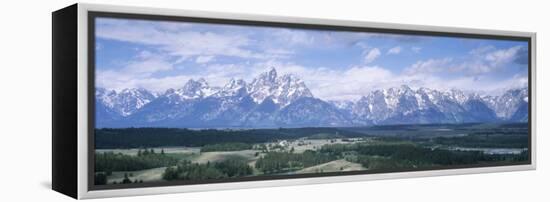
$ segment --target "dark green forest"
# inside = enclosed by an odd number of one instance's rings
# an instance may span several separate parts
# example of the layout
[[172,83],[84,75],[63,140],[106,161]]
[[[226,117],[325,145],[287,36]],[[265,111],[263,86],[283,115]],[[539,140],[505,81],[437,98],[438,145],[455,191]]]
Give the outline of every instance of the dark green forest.
[[233,142],[235,143],[224,143],[208,145],[201,147],[201,152],[205,152],[222,151],[234,151],[247,150],[252,149],[252,144],[242,143],[237,143]]
[[109,173],[113,171],[134,171],[174,165],[178,162],[178,158],[173,156],[167,155],[163,153],[155,153],[154,150],[150,150],[144,149],[145,150],[140,150],[136,156],[126,155],[119,153],[108,152],[102,153],[96,153],[95,158],[95,171]]
[[336,156],[310,150],[308,150],[302,153],[282,152],[269,152],[264,156],[259,158],[254,166],[261,171],[267,174],[275,173],[288,172],[302,169],[308,167],[313,166],[331,161],[337,159]]
[[290,128],[268,129],[232,130],[218,130],[214,129],[196,130],[168,128],[139,128],[107,129],[95,129],[95,149],[124,148],[163,147],[177,146],[200,147],[207,145],[226,143],[261,143],[284,139],[289,140],[310,136],[313,134],[325,133],[340,134],[346,137],[356,137],[365,136],[365,134],[355,132],[351,132],[336,128]]
[[338,158],[344,158],[352,162],[356,162],[361,164],[365,167],[371,169],[387,169],[410,168],[416,168],[436,166],[470,165],[483,163],[500,161],[511,162],[524,161],[528,160],[528,155],[526,151],[519,155],[507,154],[496,155],[498,154],[489,155],[479,151],[453,151],[434,148],[434,149],[422,147],[415,144],[370,144],[356,143],[346,145],[342,144],[328,145],[324,145],[319,152],[329,154]]
[[529,143],[528,139],[528,135],[508,135],[496,134],[478,133],[470,134],[466,136],[458,137],[438,137],[434,139],[434,143],[443,145],[452,146],[468,147],[477,148],[527,148]]
[[162,178],[169,181],[174,180],[197,180],[216,179],[238,177],[244,176],[251,175],[253,171],[251,167],[245,161],[238,159],[230,159],[220,162],[211,163],[209,162],[205,164],[193,163],[190,161],[182,161],[177,164],[177,166],[173,167],[166,168]]

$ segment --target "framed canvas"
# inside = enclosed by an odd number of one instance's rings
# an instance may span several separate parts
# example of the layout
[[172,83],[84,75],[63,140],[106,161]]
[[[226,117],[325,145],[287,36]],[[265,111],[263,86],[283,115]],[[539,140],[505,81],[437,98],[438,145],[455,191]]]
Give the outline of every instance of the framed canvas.
[[85,4],[76,4],[53,13],[53,189],[75,198],[90,198],[230,189],[398,178],[526,170],[535,169],[535,33],[286,17]]

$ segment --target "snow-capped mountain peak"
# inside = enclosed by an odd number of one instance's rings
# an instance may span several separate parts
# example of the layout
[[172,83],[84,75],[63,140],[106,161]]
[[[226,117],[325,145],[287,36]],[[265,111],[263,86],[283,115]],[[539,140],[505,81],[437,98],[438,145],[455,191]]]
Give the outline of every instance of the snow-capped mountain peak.
[[475,93],[468,94],[458,89],[443,91],[436,90],[423,87],[416,90],[411,89],[407,86],[402,86],[379,90],[376,90],[364,96],[352,105],[349,112],[360,119],[368,120],[375,123],[431,123],[433,122],[454,123],[482,121],[490,121],[509,120],[518,121],[525,120],[525,108],[527,96],[527,89],[512,89],[500,96],[493,97],[489,96],[485,97]]
[[108,90],[100,88],[101,89],[96,90],[96,99],[100,102],[107,107],[112,109],[119,114],[124,117],[128,116],[152,101],[157,97],[156,95],[143,88],[136,88],[124,89],[117,93],[115,90]]
[[174,91],[175,94],[179,95],[180,98],[184,100],[201,98],[209,96],[217,92],[215,88],[210,87],[206,80],[202,78],[201,78],[197,80],[196,81],[192,79],[191,79],[181,88]]
[[266,72],[262,73],[259,77],[255,78],[248,86],[248,91],[253,99],[255,103],[262,103],[266,98],[272,99],[274,103],[279,104],[277,105],[285,106],[298,99],[302,97],[314,97],[310,91],[305,84],[305,82],[300,79],[295,75],[291,74],[286,74],[280,77],[278,75],[276,70],[273,68]]
[[484,96],[480,98],[485,102],[489,107],[495,111],[497,117],[505,119],[512,117],[520,105],[526,105],[528,102],[528,88],[522,88],[518,89],[512,89],[505,92],[499,96]]
[[279,74],[275,68],[271,68],[248,83],[241,79],[231,79],[221,87],[211,87],[205,79],[190,79],[180,89],[169,89],[159,96],[145,89],[139,88],[124,89],[119,91],[97,88],[96,95],[98,117],[107,117],[97,122],[99,127],[143,127],[148,126],[193,127],[252,127],[321,126],[364,126],[374,124],[403,124],[493,122],[503,121],[524,122],[528,119],[528,88],[511,89],[498,96],[483,96],[473,93],[466,93],[458,89],[440,90],[422,87],[415,90],[406,85],[372,91],[363,95],[356,101],[327,101],[314,97],[304,81],[294,74]]
[[[344,110],[351,110],[354,104],[354,102],[353,101],[345,100],[341,100],[335,101],[337,100],[330,100],[332,101],[328,101],[328,102],[336,107],[336,108]],[[360,98],[362,99],[365,97]]]
[[452,88],[454,89],[449,90],[444,92],[444,95],[448,97],[452,100],[456,101],[460,104],[463,104],[470,99],[472,95],[467,95],[462,91]]
[[241,79],[231,79],[229,82],[216,93],[212,96],[216,97],[220,97],[239,96],[243,96],[247,94],[247,88],[246,90],[247,85],[245,81]]
[[274,67],[270,67],[272,68],[267,72],[263,73],[260,77],[262,78],[266,78],[269,81],[275,81],[277,78],[278,77],[276,69]]

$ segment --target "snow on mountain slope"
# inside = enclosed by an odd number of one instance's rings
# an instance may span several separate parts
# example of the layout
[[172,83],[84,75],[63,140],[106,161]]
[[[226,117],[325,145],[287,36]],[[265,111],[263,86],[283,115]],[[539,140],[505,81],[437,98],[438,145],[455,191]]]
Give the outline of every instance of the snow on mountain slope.
[[459,123],[473,122],[528,121],[528,88],[511,89],[499,96],[481,96],[477,94],[468,94],[456,89],[443,91],[426,88],[413,89],[406,85],[385,89],[376,90],[364,95],[358,101],[329,101],[314,97],[303,81],[295,75],[289,74],[279,76],[275,68],[269,70],[261,74],[249,83],[241,79],[232,79],[221,87],[212,87],[202,78],[187,81],[184,86],[178,89],[169,89],[163,93],[156,94],[143,89],[124,89],[119,92],[100,88],[96,88],[96,113],[98,126],[119,127],[281,127],[291,127],[358,126],[377,124]]
[[482,98],[487,105],[493,110],[494,110],[498,118],[506,120],[511,118],[514,114],[523,104],[528,103],[528,88],[521,88],[519,89],[511,89],[507,91],[503,94],[499,96],[486,96]]
[[259,104],[268,98],[273,100],[274,102],[282,107],[286,106],[296,100],[303,97],[314,97],[310,91],[306,86],[304,82],[296,76],[291,74],[287,74],[279,77],[274,67],[270,71],[263,73],[258,77],[253,80],[248,86],[248,91],[255,102]]
[[97,101],[101,102],[104,106],[124,117],[128,116],[152,101],[157,97],[146,89],[139,88],[125,89],[119,92],[113,90],[109,91],[102,88],[96,89],[96,97]]

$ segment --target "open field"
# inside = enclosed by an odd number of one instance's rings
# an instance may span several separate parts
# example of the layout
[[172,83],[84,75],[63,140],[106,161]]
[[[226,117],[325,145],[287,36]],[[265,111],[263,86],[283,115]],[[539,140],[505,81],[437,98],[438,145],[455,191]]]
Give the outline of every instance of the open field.
[[128,175],[128,178],[132,181],[141,180],[144,182],[154,182],[163,181],[162,179],[162,175],[167,167],[159,167],[161,168],[156,168],[138,171],[126,172],[125,171],[113,172],[112,175],[107,178],[109,184],[111,184],[114,182],[121,183],[126,175]]
[[343,139],[341,138],[329,139],[313,139],[301,138],[299,139],[294,141],[290,141],[286,144],[286,148],[294,148],[294,152],[299,153],[301,153],[307,150],[315,150],[319,149],[323,146],[325,145],[338,144],[348,144],[364,142],[368,142],[372,141],[371,138],[353,138],[345,139],[349,141],[343,141]]
[[[166,146],[148,147],[150,141],[144,141],[143,145],[137,148],[128,148],[128,146],[140,144],[140,139],[129,139],[129,144],[117,148],[112,146],[121,144],[120,140],[113,139],[115,136],[104,139],[96,152],[96,173],[105,175],[95,175],[100,178],[105,177],[104,182],[109,184],[116,183],[150,182],[170,180],[198,180],[214,178],[228,178],[263,175],[317,173],[408,168],[419,169],[434,166],[473,165],[500,162],[528,162],[528,141],[527,124],[475,124],[453,125],[445,124],[433,125],[412,125],[380,126],[357,128],[320,128],[241,130],[207,130],[201,135],[202,131],[181,130],[182,134],[174,133],[174,129],[163,137],[175,140],[182,136],[187,142],[167,141]],[[131,138],[131,134],[122,133],[115,137]],[[149,139],[147,134],[139,133],[142,140]],[[110,134],[120,132],[115,129],[109,129]],[[122,132],[139,132],[138,128]],[[163,129],[154,129],[153,131],[162,133]],[[192,132],[192,136],[187,137],[186,132]],[[156,137],[160,134],[151,134],[151,138]],[[161,138],[155,145],[163,143]]]
[[254,154],[260,151],[254,150],[243,150],[242,151],[238,151],[216,152],[204,152],[202,153],[192,160],[192,162],[197,163],[218,162],[223,161],[227,159],[233,158],[237,158],[242,159],[248,162],[251,161],[255,160],[256,158]]
[[[188,154],[199,153],[200,149],[199,147],[162,147],[158,148],[150,148],[152,149],[157,153],[161,153],[161,151],[163,151],[167,154]],[[103,153],[107,152],[120,153],[125,155],[129,155],[133,156],[137,155],[137,154],[140,149],[138,148],[134,148],[132,149],[96,149],[96,153]]]
[[322,164],[302,169],[294,173],[300,174],[305,173],[316,173],[331,172],[350,171],[367,170],[361,164],[355,163],[350,162],[342,159],[338,160],[337,160]]
[[446,149],[460,151],[478,151],[482,152],[486,154],[520,154],[523,152],[524,152],[528,150],[525,148],[477,148],[457,147],[450,147]]

